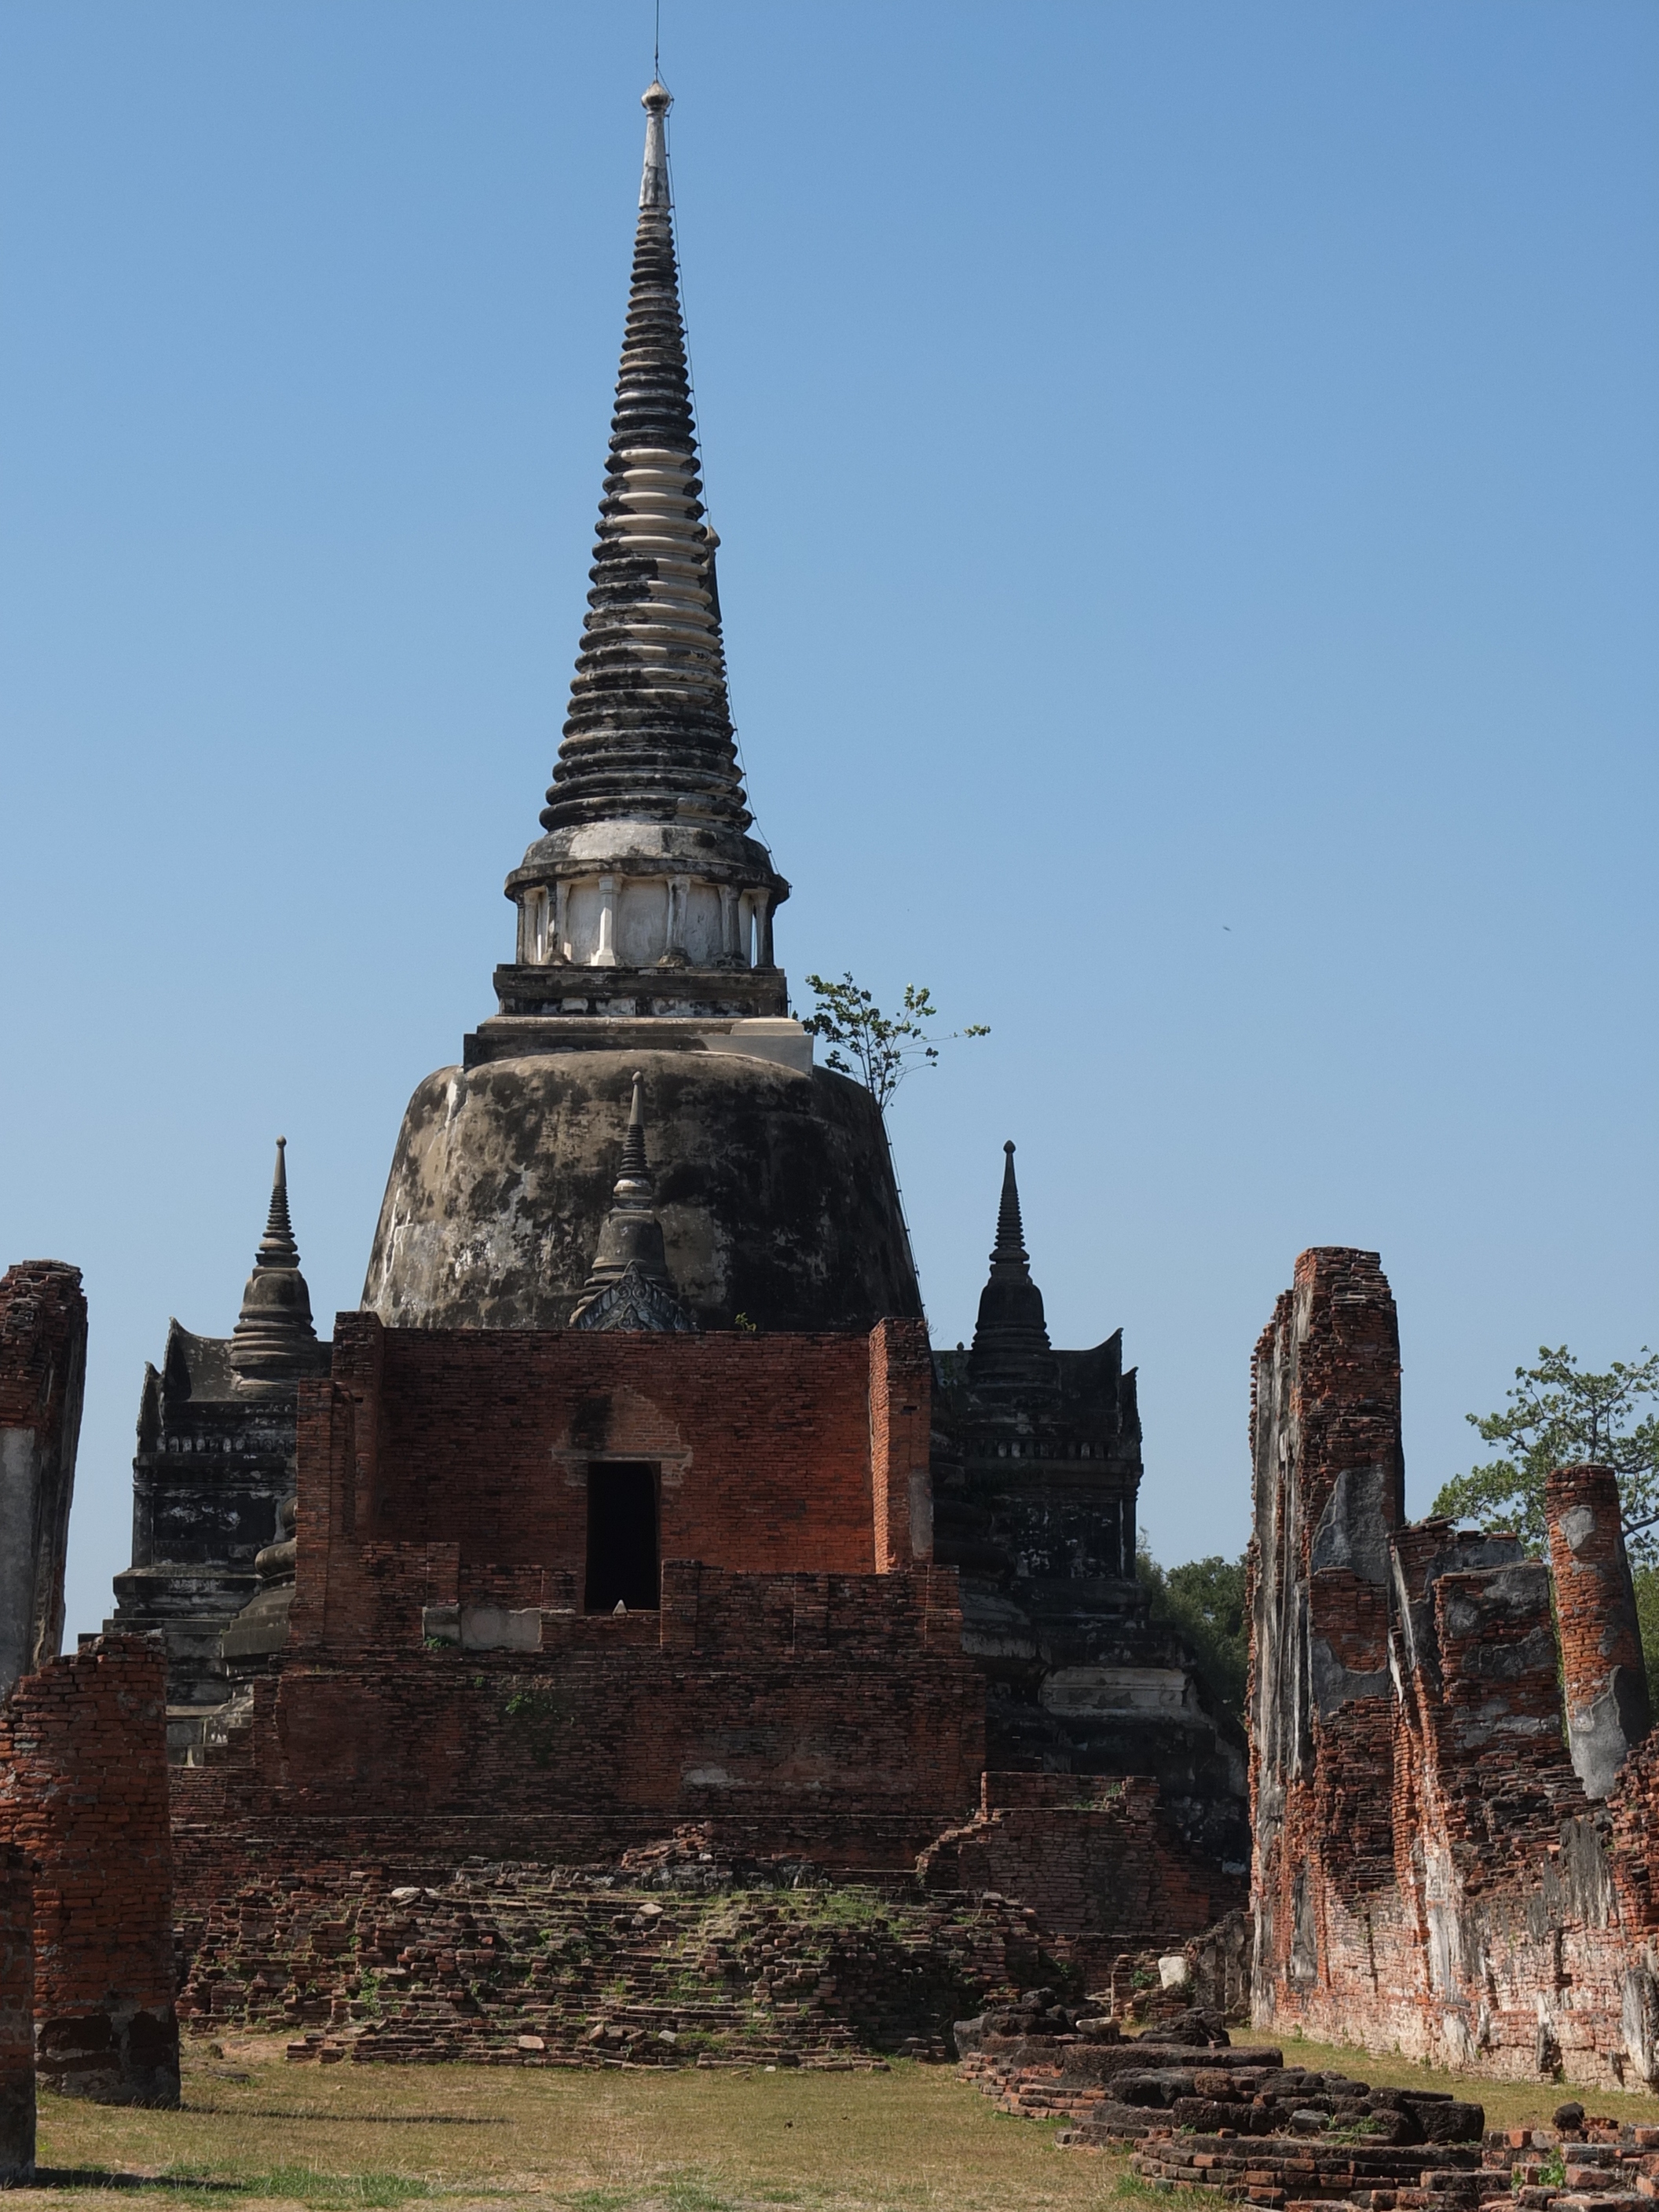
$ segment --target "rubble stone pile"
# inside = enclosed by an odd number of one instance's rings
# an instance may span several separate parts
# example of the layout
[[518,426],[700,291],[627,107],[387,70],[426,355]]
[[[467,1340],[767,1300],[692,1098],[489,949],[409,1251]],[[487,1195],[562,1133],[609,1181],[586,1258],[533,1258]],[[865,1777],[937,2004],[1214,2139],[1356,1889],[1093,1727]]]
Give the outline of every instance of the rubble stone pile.
[[1068,1962],[1040,1947],[1028,1911],[1008,1900],[835,1884],[802,1861],[723,1860],[694,1828],[595,1873],[480,1861],[419,1883],[380,1868],[339,1869],[246,1886],[234,1899],[184,1919],[188,1968],[179,2012],[192,2029],[287,2030],[291,2059],[402,2063],[455,2060],[522,2065],[867,2065],[886,2053],[946,2060],[951,2021],[969,2003],[1005,2001],[1040,1972],[1066,1973]]
[[1068,2007],[1046,1988],[956,2027],[962,2072],[1011,2114],[1072,2120],[1059,2142],[1097,2149],[1133,2148],[1134,2172],[1154,2185],[1196,2187],[1274,2208],[1311,2199],[1354,2201],[1378,2212],[1397,2206],[1464,2207],[1510,2189],[1509,2166],[1480,2151],[1485,2111],[1443,2093],[1376,2087],[1343,2075],[1285,2065],[1280,2049],[1232,2046],[1218,2014],[1195,2006],[1139,2038],[1124,2038],[1117,2019]]

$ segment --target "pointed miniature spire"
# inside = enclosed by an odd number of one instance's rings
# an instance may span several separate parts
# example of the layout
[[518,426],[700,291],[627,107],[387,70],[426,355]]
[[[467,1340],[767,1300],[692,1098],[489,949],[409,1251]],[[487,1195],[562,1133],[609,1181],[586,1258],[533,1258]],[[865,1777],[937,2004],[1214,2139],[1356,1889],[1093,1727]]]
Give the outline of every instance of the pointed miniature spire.
[[630,1109],[611,1208],[603,1225],[593,1265],[571,1317],[572,1328],[603,1330],[631,1329],[688,1331],[692,1325],[675,1292],[667,1266],[663,1231],[654,1208],[654,1182],[647,1157],[643,1074],[634,1073]]
[[648,1168],[645,1140],[644,1085],[642,1073],[637,1071],[633,1075],[630,1111],[624,1139],[616,1194],[620,1196],[624,1189],[643,1192],[647,1198],[654,1195],[654,1184]]
[[1042,1294],[1031,1278],[1025,1249],[1014,1164],[1015,1146],[1012,1139],[1005,1144],[1005,1165],[989,1278],[981,1293],[970,1358],[970,1371],[978,1383],[1006,1382],[1025,1384],[1047,1378],[1052,1364]]
[[714,535],[705,520],[680,301],[666,152],[667,88],[655,79],[642,96],[647,120],[631,287],[589,600],[562,743],[540,821],[549,831],[621,817],[656,822],[687,821],[744,831],[751,821],[736,762],[714,576]]
[[300,1376],[319,1372],[325,1357],[315,1334],[308,1294],[292,1228],[287,1191],[284,1138],[279,1137],[267,1220],[231,1340],[229,1363],[244,1387],[282,1386]]
[[264,1234],[258,1248],[257,1264],[297,1269],[301,1261],[293,1231],[288,1199],[285,1160],[286,1138],[279,1136],[276,1141],[276,1154],[271,1195]]
[[990,1257],[994,1266],[1000,1262],[1012,1262],[1028,1267],[1029,1256],[1024,1246],[1022,1223],[1014,1164],[1015,1145],[1012,1139],[1005,1143],[1005,1166],[999,1211],[995,1244]]

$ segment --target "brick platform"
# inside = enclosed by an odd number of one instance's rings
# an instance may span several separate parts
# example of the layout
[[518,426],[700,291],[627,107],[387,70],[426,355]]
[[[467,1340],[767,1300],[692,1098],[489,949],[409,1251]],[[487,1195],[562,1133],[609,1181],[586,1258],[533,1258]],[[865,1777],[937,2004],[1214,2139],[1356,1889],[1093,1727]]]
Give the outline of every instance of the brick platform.
[[[332,1378],[300,1386],[295,1588],[280,1676],[263,1682],[210,1763],[174,1776],[181,1894],[198,1908],[234,1894],[249,1877],[347,1862],[412,1869],[467,1858],[593,1865],[690,1821],[714,1821],[727,1848],[810,1858],[836,1869],[909,1869],[924,1845],[972,1811],[984,1762],[984,1682],[964,1654],[956,1571],[932,1566],[926,1504],[929,1372],[921,1324],[883,1322],[867,1336],[711,1337],[561,1331],[391,1330],[361,1313],[337,1318]],[[647,1607],[591,1609],[589,1501],[615,1467],[646,1479],[660,1556]]]

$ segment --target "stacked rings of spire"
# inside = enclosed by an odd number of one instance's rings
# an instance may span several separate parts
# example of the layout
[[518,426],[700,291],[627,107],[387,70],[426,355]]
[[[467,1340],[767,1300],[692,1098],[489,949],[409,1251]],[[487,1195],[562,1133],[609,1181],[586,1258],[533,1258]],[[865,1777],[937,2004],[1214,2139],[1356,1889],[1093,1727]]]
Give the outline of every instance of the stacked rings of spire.
[[540,823],[550,830],[612,818],[701,822],[747,830],[751,821],[737,764],[714,569],[716,540],[705,519],[665,161],[653,169],[648,146],[627,317],[586,618],[562,745]]

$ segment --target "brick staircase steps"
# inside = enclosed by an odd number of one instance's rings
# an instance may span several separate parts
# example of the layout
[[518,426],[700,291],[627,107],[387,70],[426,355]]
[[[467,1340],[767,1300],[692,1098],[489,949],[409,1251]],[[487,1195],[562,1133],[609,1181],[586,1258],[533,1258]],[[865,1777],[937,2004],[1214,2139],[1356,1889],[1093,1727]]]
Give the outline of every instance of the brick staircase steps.
[[787,1886],[766,1887],[763,1867],[724,1886],[700,1873],[695,1888],[675,1887],[668,1876],[684,1870],[684,1850],[672,1865],[598,1875],[532,1865],[470,1865],[430,1882],[389,1881],[382,1869],[333,1869],[248,1888],[184,1925],[182,2018],[196,2028],[288,2027],[296,2059],[408,2062],[436,2058],[540,2065],[871,2064],[882,2051],[948,2060],[951,2022],[1039,1978],[1066,1978],[1066,1956],[1040,1951],[1025,1912],[1009,1901],[896,1884],[833,1886],[790,1868]]

